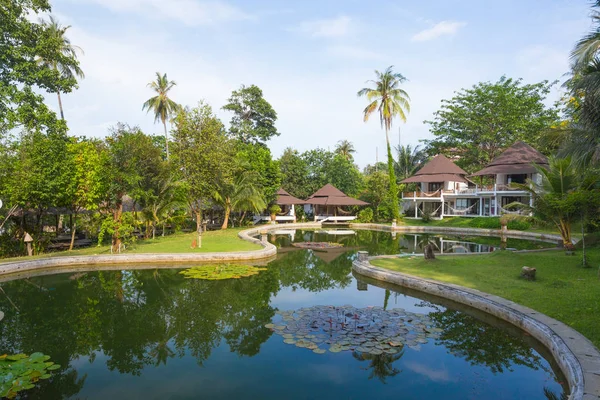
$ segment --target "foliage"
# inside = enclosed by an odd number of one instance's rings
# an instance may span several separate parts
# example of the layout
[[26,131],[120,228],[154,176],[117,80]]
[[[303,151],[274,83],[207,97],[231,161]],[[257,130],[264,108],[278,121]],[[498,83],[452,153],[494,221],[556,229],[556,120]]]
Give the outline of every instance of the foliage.
[[474,172],[484,166],[515,142],[521,140],[537,148],[544,153],[546,149],[539,147],[540,139],[544,134],[558,119],[557,109],[545,107],[544,101],[554,84],[544,81],[533,84],[523,84],[521,79],[516,80],[503,76],[496,82],[481,82],[468,89],[461,89],[451,100],[442,100],[441,109],[434,114],[434,120],[426,121],[436,139],[425,141],[429,155],[442,153],[448,156],[461,155],[456,163],[469,172]]
[[265,143],[274,136],[280,135],[275,126],[277,118],[277,114],[269,103],[263,98],[263,94],[261,89],[254,85],[246,87],[243,84],[238,91],[233,91],[231,96],[223,109],[234,113],[230,123],[230,132],[232,136],[244,143]]
[[236,154],[235,158],[239,165],[246,171],[255,173],[257,180],[256,184],[260,191],[264,194],[265,198],[268,202],[275,200],[277,191],[281,186],[282,175],[277,161],[273,160],[271,152],[268,147],[260,144],[251,144],[240,142],[236,144]]
[[421,219],[424,223],[428,223],[431,222],[432,218],[432,216],[430,212],[426,212],[426,211],[422,213],[422,217]]
[[425,151],[418,146],[413,147],[410,145],[400,145],[395,148],[397,155],[397,159],[395,162],[394,166],[397,178],[401,181],[413,175],[424,165],[427,160],[427,155]]
[[357,217],[357,221],[361,223],[368,223],[373,222],[373,211],[374,210],[369,207],[367,207],[358,212]]
[[36,61],[40,58],[74,69],[78,68],[79,64],[76,58],[61,53],[63,43],[58,39],[49,26],[34,22],[29,19],[30,15],[40,14],[51,11],[49,2],[45,0],[13,0],[3,3],[0,9],[0,50],[0,83],[0,138],[15,128],[52,132],[64,132],[67,126],[56,118],[55,113],[44,104],[44,96],[39,92],[56,93],[68,93],[77,85],[73,76],[63,76],[59,71]]
[[281,187],[297,198],[306,198],[313,193],[309,175],[309,166],[306,159],[296,150],[289,147],[284,150],[284,151],[279,160],[279,165],[282,179],[281,183]]
[[258,273],[267,269],[263,268],[246,265],[230,264],[221,264],[217,265],[211,265],[194,267],[178,272],[189,279],[221,280],[228,279],[235,279],[260,274]]
[[269,208],[269,213],[272,215],[277,214],[281,212],[281,208],[280,206],[276,204],[272,204]]
[[47,379],[51,376],[49,372],[60,368],[60,365],[56,364],[52,361],[48,361],[51,357],[37,352],[27,356],[26,354],[6,355],[0,355],[0,397],[5,397],[11,399],[15,398],[22,391],[34,388],[36,383],[41,379]]
[[363,88],[358,92],[358,96],[364,96],[368,98],[369,103],[363,111],[365,123],[376,110],[378,111],[382,128],[385,128],[386,135],[388,166],[388,174],[390,183],[388,199],[392,218],[398,219],[400,215],[398,201],[396,201],[398,194],[397,184],[394,170],[394,166],[389,137],[389,131],[391,128],[393,118],[398,117],[403,121],[406,121],[406,112],[410,111],[409,95],[399,86],[407,80],[402,74],[393,72],[391,65],[383,73],[375,71],[377,80],[368,82],[375,84],[375,89],[371,88]]
[[147,100],[143,105],[142,110],[153,111],[155,118],[155,122],[161,121],[164,127],[166,154],[167,159],[169,159],[169,142],[166,124],[167,119],[173,116],[180,110],[181,106],[169,98],[169,91],[176,85],[176,81],[169,81],[166,73],[162,75],[158,72],[156,72],[156,80],[149,83],[148,85],[157,95]]
[[350,141],[346,140],[342,140],[338,141],[334,151],[334,153],[342,157],[348,161],[353,161],[353,155],[356,151],[353,144]]

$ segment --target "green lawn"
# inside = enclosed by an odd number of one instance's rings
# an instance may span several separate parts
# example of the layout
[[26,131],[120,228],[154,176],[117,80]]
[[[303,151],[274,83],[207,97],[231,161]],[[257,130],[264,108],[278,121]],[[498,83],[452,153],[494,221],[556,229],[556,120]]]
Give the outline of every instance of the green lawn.
[[[419,257],[373,260],[373,265],[413,275],[464,286],[499,296],[526,306],[559,320],[585,335],[600,349],[600,280],[597,275],[600,262],[600,249],[596,248],[588,251],[592,268],[580,268],[581,252],[574,256],[567,256],[561,251],[552,251],[533,253],[496,252],[491,254],[478,256],[445,256],[429,261]],[[521,266],[528,266],[537,268],[537,280],[532,282],[519,278]]]
[[[261,248],[259,245],[242,240],[236,235],[242,230],[248,228],[233,228],[231,229],[205,232],[202,237],[202,248],[192,249],[191,246],[192,242],[196,237],[196,233],[176,234],[164,237],[158,237],[153,240],[140,240],[127,247],[125,253],[195,253],[256,250]],[[93,246],[87,248],[74,250],[70,252],[65,251],[59,252],[54,252],[26,258],[25,257],[5,259],[0,259],[0,262],[5,262],[46,257],[110,254],[110,246]]]

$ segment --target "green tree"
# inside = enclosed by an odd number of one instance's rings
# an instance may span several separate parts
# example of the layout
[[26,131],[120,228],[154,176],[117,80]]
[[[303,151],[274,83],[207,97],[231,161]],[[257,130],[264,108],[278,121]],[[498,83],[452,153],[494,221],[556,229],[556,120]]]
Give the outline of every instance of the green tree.
[[375,212],[375,220],[381,220],[389,216],[388,204],[389,184],[389,178],[384,171],[377,171],[365,177],[365,189],[361,195],[361,199],[371,204],[371,206]]
[[280,135],[275,126],[277,115],[270,103],[263,98],[263,93],[261,89],[254,85],[247,87],[242,85],[239,90],[233,92],[227,103],[222,109],[234,112],[234,114],[230,122],[230,133],[239,140],[245,143],[265,143],[274,136]]
[[[83,54],[83,50],[78,46],[71,44],[69,38],[65,35],[67,30],[72,26],[62,26],[53,16],[49,16],[49,21],[40,20],[40,24],[44,26],[50,33],[53,38],[58,44],[60,52],[68,62],[59,59],[47,58],[43,56],[38,57],[38,63],[59,72],[60,76],[69,79],[84,78],[85,76],[77,61],[77,57],[78,53]],[[65,120],[60,90],[56,90],[60,112],[61,120]]]
[[389,197],[391,202],[391,210],[393,218],[399,218],[399,207],[397,199],[398,193],[397,184],[394,169],[394,165],[389,138],[389,130],[391,129],[393,120],[396,116],[402,121],[406,122],[406,113],[410,111],[409,95],[399,86],[407,80],[402,74],[393,72],[393,66],[389,66],[383,73],[375,70],[376,80],[368,81],[376,87],[374,88],[363,88],[358,92],[358,96],[367,98],[369,103],[363,112],[365,123],[375,111],[379,114],[381,126],[385,128],[388,160],[388,172],[390,183]]
[[410,145],[400,145],[395,148],[397,153],[397,159],[395,163],[395,168],[398,179],[403,180],[415,174],[423,165],[427,160],[426,152],[418,146],[413,147]]
[[169,143],[166,120],[175,115],[181,107],[175,102],[169,98],[169,91],[176,85],[176,81],[169,81],[166,73],[162,75],[158,72],[156,72],[156,80],[149,83],[148,86],[157,93],[157,95],[147,100],[143,105],[143,110],[152,111],[155,116],[155,122],[160,121],[163,123],[165,139],[166,157],[168,161],[169,158]]
[[191,212],[196,218],[198,236],[197,243],[201,244],[201,227],[203,210],[207,208],[219,178],[231,173],[233,159],[235,154],[234,144],[227,136],[223,124],[214,114],[210,105],[201,101],[196,108],[181,110],[175,120],[175,129],[173,133],[175,164],[179,166],[182,180],[185,184],[188,192],[188,197],[187,201]]
[[78,213],[85,209],[90,212],[97,210],[101,201],[105,194],[109,184],[106,179],[105,171],[109,164],[108,154],[104,145],[100,142],[96,140],[81,140],[77,141],[71,141],[67,146],[67,157],[72,166],[72,171],[70,171],[70,181],[68,190],[70,201],[70,207],[72,212],[71,235],[71,242],[69,248],[70,252],[73,248],[75,239],[77,224],[77,217]]
[[533,207],[526,204],[511,204],[510,206],[532,211],[536,217],[543,221],[550,222],[558,228],[565,248],[571,250],[573,249],[571,230],[573,222],[580,217],[587,210],[593,207],[597,209],[600,205],[598,199],[598,191],[593,189],[600,179],[596,171],[582,171],[576,168],[575,164],[570,157],[560,158],[550,157],[548,170],[536,165],[537,172],[541,177],[541,183],[530,181],[525,184],[513,184],[516,188],[528,192],[533,198]]
[[557,109],[545,106],[544,101],[554,84],[544,81],[533,84],[523,84],[521,79],[514,80],[503,76],[495,83],[481,82],[468,89],[461,89],[451,100],[442,100],[442,106],[434,115],[434,121],[426,121],[435,138],[426,142],[429,154],[461,155],[457,164],[469,172],[473,172],[483,167],[504,150],[515,142],[521,140],[537,148],[543,152],[548,152],[539,146],[541,137],[558,121]]
[[349,196],[357,196],[363,188],[364,182],[363,176],[355,165],[349,160],[339,154],[335,154],[325,166],[326,174],[326,182],[331,184]]
[[62,76],[60,72],[46,65],[41,65],[36,62],[40,57],[74,69],[79,65],[77,59],[61,53],[61,44],[48,26],[30,21],[27,16],[51,11],[48,0],[12,0],[3,2],[0,9],[0,58],[0,137],[15,128],[21,127],[31,130],[46,130],[50,131],[65,130],[66,126],[56,119],[55,113],[50,110],[44,102],[44,98],[41,92],[54,93],[69,93],[76,85],[76,80],[72,77]]
[[347,160],[348,161],[353,161],[353,155],[356,151],[353,144],[350,141],[346,140],[340,140],[337,144],[335,149],[334,152],[335,153],[341,156]]
[[257,184],[259,189],[264,195],[267,201],[270,202],[275,200],[277,190],[281,187],[282,178],[278,162],[273,160],[271,152],[267,146],[257,144],[238,142],[236,145],[236,159],[240,165],[244,167],[248,171],[254,171],[257,175]]
[[292,195],[301,198],[306,198],[312,194],[309,187],[309,166],[305,158],[296,150],[289,147],[284,150],[284,151],[279,160],[279,165],[282,178],[281,186]]

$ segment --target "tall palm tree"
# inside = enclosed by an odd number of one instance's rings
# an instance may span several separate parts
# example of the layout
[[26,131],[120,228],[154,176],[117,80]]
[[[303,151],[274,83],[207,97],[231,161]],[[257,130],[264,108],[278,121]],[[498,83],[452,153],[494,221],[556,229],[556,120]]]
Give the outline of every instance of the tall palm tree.
[[415,174],[423,165],[427,158],[426,152],[417,145],[414,148],[410,145],[400,145],[395,148],[397,153],[396,170],[398,179],[403,180]]
[[600,8],[600,0],[596,0],[592,5],[593,9],[591,15],[593,26],[592,30],[578,41],[571,53],[571,58],[573,70],[577,71],[586,67],[596,56],[600,48],[600,11],[597,9]]
[[259,176],[255,171],[238,169],[232,179],[227,178],[219,179],[219,183],[212,196],[215,203],[223,207],[224,211],[224,220],[221,229],[227,229],[231,212],[240,211],[248,211],[259,212],[265,209],[267,205],[264,195],[259,188],[258,182]]
[[386,137],[388,160],[388,171],[390,182],[390,197],[391,211],[394,218],[399,218],[399,206],[397,198],[397,184],[393,164],[389,135],[393,119],[397,117],[404,122],[406,121],[406,113],[410,111],[409,95],[399,86],[407,80],[402,74],[393,72],[393,66],[389,66],[384,72],[375,71],[376,79],[367,82],[373,84],[376,88],[363,88],[357,93],[359,97],[366,97],[369,103],[363,111],[365,123],[373,113],[378,112],[380,119],[381,126],[385,129]]
[[[66,58],[62,60],[45,59],[41,57],[37,59],[38,64],[46,66],[59,72],[63,78],[73,78],[78,77],[83,79],[85,76],[79,65],[77,58],[78,53],[83,55],[83,50],[78,46],[71,44],[70,39],[65,35],[67,30],[72,27],[69,25],[63,26],[52,16],[50,16],[48,21],[40,19],[40,24],[44,26],[55,40],[59,43],[59,52]],[[64,113],[60,91],[57,91],[58,102],[62,121],[64,119]]]
[[166,153],[167,161],[169,158],[169,151],[168,136],[166,122],[169,117],[175,114],[181,107],[167,96],[169,92],[177,83],[174,81],[169,81],[166,73],[162,75],[158,72],[156,72],[156,80],[151,82],[147,86],[149,87],[157,93],[157,95],[147,100],[143,105],[143,110],[147,109],[147,112],[153,111],[155,115],[155,123],[160,120],[163,124],[166,144]]
[[345,159],[349,161],[353,160],[353,155],[356,151],[354,147],[353,143],[347,140],[340,140],[337,144],[335,149],[335,153],[341,156]]

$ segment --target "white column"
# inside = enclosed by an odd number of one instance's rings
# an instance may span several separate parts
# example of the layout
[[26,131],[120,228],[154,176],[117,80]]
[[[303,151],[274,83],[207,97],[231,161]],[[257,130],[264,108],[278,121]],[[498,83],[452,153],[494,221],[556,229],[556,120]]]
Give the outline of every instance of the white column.
[[419,217],[418,216],[418,204],[419,203],[415,202],[415,218]]
[[445,210],[444,209],[444,200],[442,196],[441,211],[440,218],[443,219]]
[[483,200],[481,196],[479,199],[479,216],[482,216],[483,210]]

